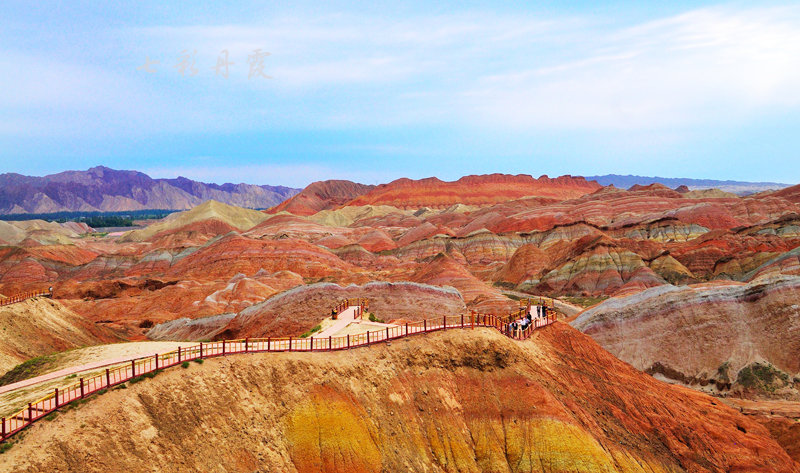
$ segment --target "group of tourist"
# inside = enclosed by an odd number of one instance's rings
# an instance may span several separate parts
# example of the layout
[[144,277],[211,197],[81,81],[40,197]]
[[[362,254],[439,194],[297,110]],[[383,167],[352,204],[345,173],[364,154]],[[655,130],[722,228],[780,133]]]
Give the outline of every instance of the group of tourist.
[[521,318],[511,322],[508,327],[509,334],[515,338],[518,338],[533,322],[534,317],[531,312],[535,312],[537,320],[538,319],[547,317],[547,308],[543,306],[534,306],[531,311]]

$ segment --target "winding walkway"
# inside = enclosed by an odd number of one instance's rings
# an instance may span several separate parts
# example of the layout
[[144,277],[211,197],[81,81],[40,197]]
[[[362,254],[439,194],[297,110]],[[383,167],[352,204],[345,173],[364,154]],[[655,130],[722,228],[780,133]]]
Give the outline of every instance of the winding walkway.
[[483,314],[474,314],[426,320],[402,325],[387,325],[380,329],[359,334],[334,337],[333,335],[354,321],[356,314],[364,313],[364,306],[349,306],[341,310],[337,323],[315,336],[307,338],[268,338],[231,340],[203,343],[169,352],[141,358],[110,360],[105,360],[77,367],[68,368],[7,386],[1,392],[10,392],[52,379],[94,369],[106,367],[105,373],[86,379],[80,378],[78,383],[60,390],[56,388],[53,393],[28,405],[8,418],[0,419],[0,441],[4,441],[50,413],[72,402],[155,371],[175,366],[193,360],[247,353],[296,351],[307,352],[322,352],[344,350],[385,342],[418,334],[456,328],[467,329],[478,327],[491,327],[514,339],[525,340],[537,329],[548,325],[556,321],[556,315],[549,315],[545,318],[535,318],[527,330],[508,331],[509,318]]
[[313,338],[326,338],[334,335],[338,333],[350,324],[356,320],[356,315],[358,311],[356,306],[351,306],[346,309],[337,315],[335,323],[323,331],[313,335]]
[[52,293],[48,290],[42,290],[38,291],[31,291],[23,293],[16,294],[8,297],[0,295],[0,306],[4,306],[22,302],[29,299],[36,297],[52,297]]
[[65,368],[32,378],[27,379],[0,387],[0,394],[39,384],[56,379],[62,378],[71,375],[124,363],[129,363],[133,360],[141,357],[119,357],[115,358],[102,360],[77,366],[73,366]]

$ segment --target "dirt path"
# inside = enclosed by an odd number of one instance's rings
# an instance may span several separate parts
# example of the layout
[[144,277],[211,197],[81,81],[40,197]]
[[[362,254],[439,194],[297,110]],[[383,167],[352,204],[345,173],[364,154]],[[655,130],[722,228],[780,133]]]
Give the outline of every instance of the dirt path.
[[[60,363],[69,365],[61,369],[38,376],[0,387],[0,395],[14,390],[48,382],[55,379],[63,378],[70,375],[93,370],[129,361],[146,356],[171,351],[182,345],[186,346],[192,344],[191,342],[132,342],[88,347],[60,354],[65,358]],[[82,362],[81,364],[69,364]]]
[[324,330],[312,336],[314,338],[326,338],[330,336],[333,336],[355,320],[356,307],[352,306],[338,314],[336,322],[332,325]]

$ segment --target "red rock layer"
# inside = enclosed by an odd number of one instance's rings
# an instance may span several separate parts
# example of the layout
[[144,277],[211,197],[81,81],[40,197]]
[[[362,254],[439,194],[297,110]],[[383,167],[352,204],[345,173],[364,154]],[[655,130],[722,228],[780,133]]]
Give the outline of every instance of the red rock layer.
[[392,283],[375,282],[360,286],[351,285],[343,287],[335,284],[326,283],[303,286],[288,291],[260,304],[254,305],[240,312],[217,337],[222,338],[235,338],[298,335],[308,330],[330,315],[333,303],[338,300],[361,297],[369,299],[369,311],[379,318],[387,321],[395,319],[416,320],[445,316],[454,316],[463,314],[466,310],[461,294],[455,290],[407,282]]
[[370,191],[374,186],[365,185],[343,180],[326,180],[312,183],[295,196],[270,209],[270,213],[285,211],[298,215],[308,216],[323,210],[336,208]]
[[[800,400],[800,384],[794,385],[800,374],[800,317],[797,296],[800,291],[800,276],[781,276],[770,278],[760,278],[746,285],[739,283],[712,283],[690,287],[658,287],[627,297],[610,299],[582,313],[571,325],[592,337],[613,354],[637,368],[681,383],[711,389],[758,395],[773,395]],[[755,365],[770,363],[768,368]]]
[[282,239],[278,240],[253,240],[237,235],[231,235],[186,256],[172,266],[167,274],[175,276],[204,279],[225,277],[229,278],[238,273],[253,274],[262,269],[271,272],[282,270],[290,270],[302,276],[321,277],[333,273],[356,269],[324,249],[301,240]]
[[563,176],[552,179],[545,176],[535,179],[528,175],[515,175],[494,174],[490,175],[468,176],[452,182],[447,182],[434,178],[414,180],[404,178],[379,186],[362,196],[352,200],[346,205],[391,205],[402,209],[427,207],[434,208],[445,208],[456,204],[475,205],[488,205],[528,196],[546,197],[561,200],[578,197],[593,192],[602,186],[593,181],[589,183],[581,177]]

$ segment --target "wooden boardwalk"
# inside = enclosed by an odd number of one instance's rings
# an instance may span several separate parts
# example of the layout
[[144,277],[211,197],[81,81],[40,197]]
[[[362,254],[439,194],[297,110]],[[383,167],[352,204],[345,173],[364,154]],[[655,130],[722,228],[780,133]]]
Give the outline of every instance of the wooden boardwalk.
[[[501,317],[485,314],[474,314],[439,318],[391,326],[355,335],[337,336],[329,335],[341,330],[364,312],[363,302],[361,306],[339,306],[337,323],[324,332],[308,338],[268,338],[225,340],[195,345],[162,354],[119,361],[112,359],[113,367],[106,363],[92,368],[107,366],[104,373],[88,378],[81,378],[73,385],[54,392],[28,405],[9,417],[0,419],[0,441],[4,441],[50,413],[72,402],[146,374],[178,365],[193,360],[249,353],[276,352],[326,352],[353,349],[419,334],[423,334],[448,329],[468,329],[478,327],[491,327],[514,339],[525,340],[537,329],[548,325],[556,321],[555,313],[547,311],[545,317],[533,317],[531,324],[524,329],[511,330],[509,324],[516,316]],[[59,377],[79,373],[86,367],[76,367],[43,376]],[[34,383],[28,383],[9,388],[6,392],[21,389]],[[531,304],[525,310],[521,309],[520,314],[531,313]]]

